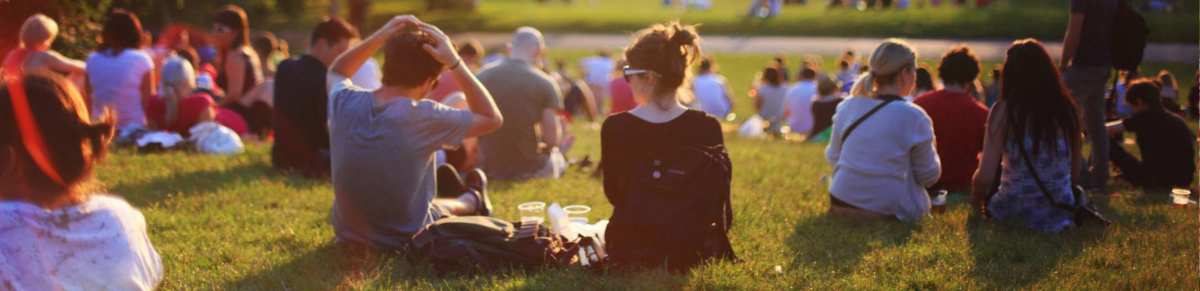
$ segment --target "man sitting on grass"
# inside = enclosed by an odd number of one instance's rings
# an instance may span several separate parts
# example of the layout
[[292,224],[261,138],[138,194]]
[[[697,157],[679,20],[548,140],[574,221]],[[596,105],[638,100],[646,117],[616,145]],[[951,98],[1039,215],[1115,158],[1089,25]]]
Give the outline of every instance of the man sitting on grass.
[[[444,33],[412,16],[395,17],[360,44],[338,57],[331,66],[327,78],[329,97],[328,114],[331,143],[332,179],[335,197],[332,213],[332,222],[338,242],[384,249],[404,249],[409,242],[411,235],[440,218],[452,215],[491,215],[491,207],[485,191],[486,179],[480,170],[468,174],[472,189],[453,198],[435,198],[436,187],[434,153],[440,149],[458,147],[464,138],[476,137],[496,130],[503,124],[502,117],[491,97],[462,62]],[[424,99],[437,84],[437,75],[448,67],[463,89],[471,111],[458,110]],[[373,92],[356,87],[347,77],[354,74],[379,48],[384,48],[383,87]]]
[[1193,180],[1196,167],[1195,150],[1192,143],[1196,138],[1183,119],[1171,113],[1162,105],[1159,86],[1152,79],[1142,79],[1133,82],[1128,89],[1125,100],[1136,112],[1132,117],[1107,124],[1107,131],[1111,136],[1125,131],[1134,132],[1143,160],[1139,160],[1124,150],[1121,138],[1110,138],[1110,160],[1121,170],[1123,177],[1135,186],[1151,189],[1169,189],[1173,187],[1189,187]]
[[939,77],[946,83],[942,90],[928,92],[916,98],[913,103],[921,107],[928,115],[932,121],[935,136],[938,137],[936,145],[938,155],[943,167],[942,175],[932,190],[963,191],[971,189],[974,174],[979,166],[979,154],[983,149],[985,130],[989,109],[969,94],[981,71],[981,65],[973,50],[963,44],[952,48],[944,53],[938,67]]

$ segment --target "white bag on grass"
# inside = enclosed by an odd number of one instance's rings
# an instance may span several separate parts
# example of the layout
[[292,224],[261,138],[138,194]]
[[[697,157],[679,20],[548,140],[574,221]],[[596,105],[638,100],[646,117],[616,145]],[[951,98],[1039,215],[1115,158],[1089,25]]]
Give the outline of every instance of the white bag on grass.
[[744,122],[740,128],[738,132],[740,136],[754,138],[758,138],[763,137],[764,134],[765,120],[758,115],[753,115]]
[[191,135],[191,140],[195,142],[197,150],[203,153],[226,155],[238,154],[244,151],[244,146],[238,134],[232,130],[215,122],[210,121],[206,121],[193,126],[189,131]]

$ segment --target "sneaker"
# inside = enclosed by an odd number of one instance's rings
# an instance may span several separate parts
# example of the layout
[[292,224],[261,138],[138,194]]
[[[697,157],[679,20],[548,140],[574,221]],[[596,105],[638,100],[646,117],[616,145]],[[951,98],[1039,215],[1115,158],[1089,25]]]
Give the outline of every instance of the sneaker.
[[487,193],[487,185],[488,183],[486,175],[481,169],[476,169],[467,173],[465,184],[467,190],[473,190],[479,204],[476,211],[478,215],[490,217],[493,215],[493,208]]

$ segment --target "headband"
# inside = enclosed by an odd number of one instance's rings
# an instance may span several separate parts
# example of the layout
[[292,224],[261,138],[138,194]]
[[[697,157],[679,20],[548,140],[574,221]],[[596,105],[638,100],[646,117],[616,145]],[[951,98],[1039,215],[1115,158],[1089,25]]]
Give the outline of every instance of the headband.
[[37,166],[52,180],[62,185],[67,185],[54,168],[53,163],[48,150],[33,117],[24,88],[23,83],[24,78],[19,77],[7,79],[7,84],[10,94],[17,125],[23,145]]

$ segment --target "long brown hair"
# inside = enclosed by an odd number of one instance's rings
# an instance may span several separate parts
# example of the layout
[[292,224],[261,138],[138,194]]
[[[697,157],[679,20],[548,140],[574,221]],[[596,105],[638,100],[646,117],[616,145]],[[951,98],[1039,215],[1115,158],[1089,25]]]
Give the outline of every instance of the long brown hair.
[[[75,87],[68,81],[59,76],[32,74],[12,82],[23,87],[24,94],[14,94],[14,90],[5,83],[0,90],[0,149],[7,160],[5,165],[0,165],[0,185],[11,190],[0,196],[5,199],[25,200],[44,207],[65,205],[83,199],[82,185],[90,179],[94,167],[105,155],[108,142],[113,132],[113,113],[105,114],[106,119],[97,123],[91,123],[87,108]],[[40,136],[42,149],[34,150],[26,148],[26,135],[21,134],[21,130],[36,128]],[[15,98],[25,99],[28,111],[21,114],[32,115],[33,124],[20,124],[17,109],[13,102]],[[31,152],[40,152],[43,160],[48,160],[47,169],[41,168]]]
[[138,18],[135,13],[122,9],[114,9],[108,16],[102,28],[101,35],[101,42],[96,49],[99,52],[106,52],[112,56],[117,56],[127,49],[138,49],[142,41],[142,27]]
[[[663,109],[669,108],[671,100],[665,98],[673,93],[687,94],[680,90],[690,80],[691,72],[688,68],[699,59],[701,51],[699,44],[700,36],[696,33],[695,26],[682,24],[676,21],[663,24],[655,24],[634,34],[634,40],[625,50],[625,58],[631,68],[651,70],[659,75],[658,81],[652,92],[651,102]],[[679,96],[686,101],[691,96]]]
[[1033,39],[1017,40],[1008,50],[1002,73],[1001,94],[1006,105],[1004,116],[1009,122],[1017,122],[1018,126],[1010,126],[1007,136],[1011,142],[1023,143],[1027,135],[1034,143],[1033,153],[1035,157],[1042,148],[1050,149],[1053,155],[1057,138],[1061,137],[1070,143],[1081,131],[1076,102],[1066,88],[1053,60],[1041,43]]

